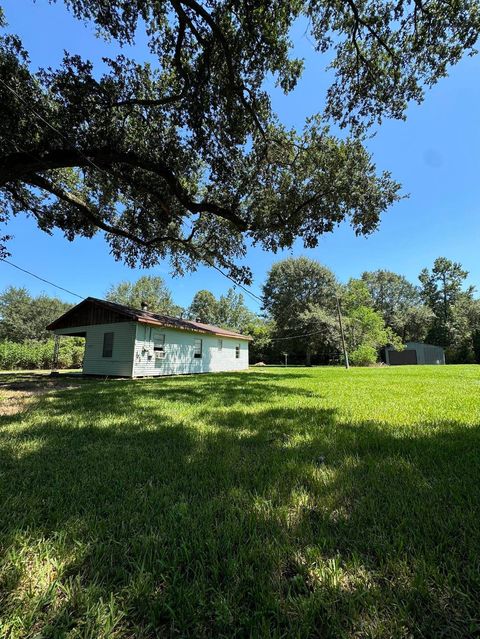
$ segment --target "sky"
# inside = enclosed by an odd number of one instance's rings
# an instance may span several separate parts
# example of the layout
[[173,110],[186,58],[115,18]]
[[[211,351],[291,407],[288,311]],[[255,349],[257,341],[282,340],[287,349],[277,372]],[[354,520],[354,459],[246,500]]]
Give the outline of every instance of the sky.
[[[402,192],[409,197],[394,205],[384,214],[379,230],[367,238],[357,237],[347,224],[343,224],[331,234],[322,237],[317,248],[306,251],[299,241],[290,250],[274,254],[250,247],[245,261],[253,271],[254,281],[250,289],[258,295],[271,264],[285,257],[305,255],[321,262],[333,270],[341,282],[345,282],[367,270],[386,269],[401,273],[415,283],[422,268],[431,266],[436,257],[444,256],[461,263],[470,274],[468,281],[480,291],[480,190],[479,169],[480,125],[478,120],[480,56],[466,59],[450,70],[450,75],[427,92],[423,104],[409,106],[406,121],[385,121],[367,145],[379,170],[389,170],[402,185]],[[110,286],[124,280],[134,281],[143,274],[161,275],[171,289],[177,304],[187,307],[197,289],[207,288],[218,296],[230,287],[232,283],[210,268],[202,267],[194,274],[172,279],[168,262],[148,270],[132,269],[114,260],[101,234],[90,240],[81,238],[69,243],[59,231],[50,236],[38,230],[33,220],[21,215],[8,224],[7,231],[14,239],[9,243],[10,261],[82,296],[103,297]],[[50,5],[47,0],[2,0],[9,31],[18,34],[29,52],[32,68],[58,65],[65,50],[83,55],[100,65],[102,55],[114,55],[118,50],[94,37],[92,27],[77,21],[59,4]],[[322,110],[324,94],[330,79],[313,47],[303,24],[297,24],[292,32],[296,55],[305,59],[305,72],[294,92],[287,97],[272,88],[272,104],[285,125],[301,128],[306,117]],[[9,285],[27,287],[33,294],[46,293],[75,303],[75,298],[0,262],[0,290]],[[126,51],[142,61],[148,56],[144,41],[140,40],[133,51]],[[246,295],[245,302],[255,311],[259,311],[258,303]]]

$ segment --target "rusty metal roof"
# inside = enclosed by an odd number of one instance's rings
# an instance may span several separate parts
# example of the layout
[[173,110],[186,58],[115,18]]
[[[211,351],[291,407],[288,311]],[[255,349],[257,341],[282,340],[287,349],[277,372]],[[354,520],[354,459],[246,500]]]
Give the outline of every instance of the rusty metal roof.
[[221,337],[228,337],[246,340],[253,340],[250,336],[243,335],[233,331],[216,326],[199,322],[150,312],[133,308],[113,302],[92,297],[88,297],[77,305],[72,308],[59,318],[47,326],[47,330],[54,330],[67,322],[69,316],[73,317],[76,311],[88,304],[91,304],[113,312],[132,320],[147,324],[156,325],[168,328],[197,332],[215,335]]

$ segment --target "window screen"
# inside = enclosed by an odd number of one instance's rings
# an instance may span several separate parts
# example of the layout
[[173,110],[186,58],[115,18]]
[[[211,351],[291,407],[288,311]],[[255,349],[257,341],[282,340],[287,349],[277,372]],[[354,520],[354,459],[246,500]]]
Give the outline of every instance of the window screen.
[[202,339],[195,339],[194,342],[194,358],[201,358],[202,356]]
[[114,334],[113,332],[106,332],[108,333],[104,333],[103,340],[103,352],[102,356],[105,357],[112,357],[113,348]]
[[235,348],[235,356],[238,360],[240,357],[240,345],[237,345]]
[[162,352],[164,351],[165,343],[165,335],[156,331],[154,331],[153,338],[154,347],[154,351],[158,351]]

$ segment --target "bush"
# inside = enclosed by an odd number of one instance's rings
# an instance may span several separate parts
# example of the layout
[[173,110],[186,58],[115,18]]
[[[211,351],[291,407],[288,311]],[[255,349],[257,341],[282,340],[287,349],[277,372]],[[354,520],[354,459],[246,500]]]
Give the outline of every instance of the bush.
[[[54,349],[54,340],[52,339],[47,341],[31,340],[21,343],[6,341],[0,343],[0,369],[5,370],[32,369],[51,369]],[[83,339],[66,337],[61,339],[59,353],[59,368],[81,368],[84,349]]]
[[354,366],[367,366],[375,364],[377,360],[377,353],[376,349],[371,346],[367,345],[361,345],[349,354],[350,363]]

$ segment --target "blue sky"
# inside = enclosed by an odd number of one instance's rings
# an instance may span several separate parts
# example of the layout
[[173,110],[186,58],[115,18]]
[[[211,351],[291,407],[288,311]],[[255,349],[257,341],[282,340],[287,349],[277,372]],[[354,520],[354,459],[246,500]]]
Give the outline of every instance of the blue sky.
[[[410,196],[394,206],[385,214],[379,231],[367,238],[358,238],[347,225],[340,226],[332,235],[324,236],[315,250],[305,250],[299,243],[290,251],[273,255],[257,248],[250,249],[246,261],[254,272],[253,292],[258,293],[272,263],[288,255],[307,255],[320,261],[332,269],[341,281],[358,276],[364,271],[384,268],[402,273],[415,282],[422,267],[430,267],[436,257],[442,255],[461,262],[470,273],[469,281],[480,291],[480,218],[479,214],[480,191],[479,168],[480,128],[478,120],[480,57],[467,58],[451,70],[450,75],[427,93],[423,105],[411,105],[406,122],[386,121],[368,144],[378,168],[390,170]],[[201,268],[194,274],[171,279],[167,262],[149,270],[132,270],[111,258],[107,244],[99,233],[93,240],[79,239],[69,243],[59,232],[50,237],[38,230],[32,220],[20,215],[6,229],[14,238],[9,245],[13,262],[82,295],[102,297],[109,286],[122,280],[134,280],[144,273],[159,274],[165,278],[179,304],[188,306],[194,293],[201,288],[208,288],[218,295],[228,289],[231,284],[212,269]],[[94,36],[92,31],[67,13],[61,4],[49,5],[47,0],[2,0],[10,30],[20,35],[30,55],[32,67],[58,65],[65,48],[99,63],[102,55],[112,55],[116,51]],[[306,59],[306,71],[295,92],[287,97],[273,91],[273,103],[283,122],[288,125],[301,127],[306,116],[321,110],[325,90],[329,79],[305,32],[304,25],[297,25],[293,32],[296,54]],[[0,290],[8,285],[25,286],[34,294],[44,292],[57,295],[71,302],[76,300],[0,262]],[[136,58],[148,55],[140,42],[135,52]],[[247,297],[246,301],[254,311],[259,309],[254,301]]]

